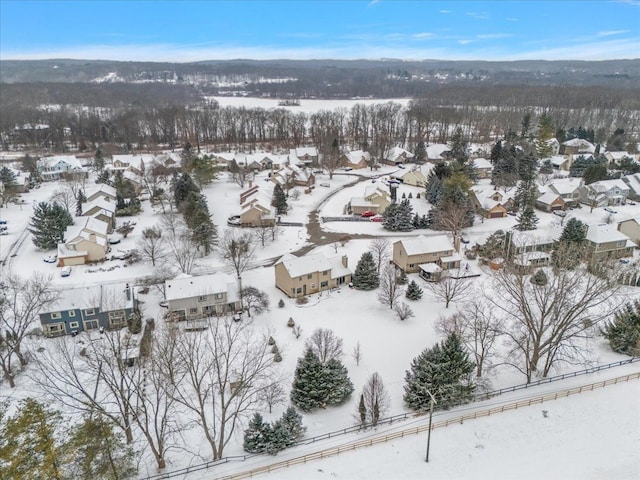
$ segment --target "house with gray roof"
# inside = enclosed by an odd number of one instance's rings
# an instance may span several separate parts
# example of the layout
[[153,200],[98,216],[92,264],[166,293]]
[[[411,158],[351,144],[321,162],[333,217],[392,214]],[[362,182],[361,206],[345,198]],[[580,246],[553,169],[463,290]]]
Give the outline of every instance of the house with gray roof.
[[341,256],[326,257],[323,253],[316,253],[297,257],[287,253],[274,264],[275,286],[291,298],[299,297],[328,290],[351,282],[352,273],[348,266],[348,259],[347,255]]
[[172,321],[191,321],[215,316],[228,315],[241,311],[240,286],[238,280],[229,275],[216,273],[210,275],[196,276],[182,275],[174,279],[165,281],[166,300],[168,304],[168,311],[167,318]]

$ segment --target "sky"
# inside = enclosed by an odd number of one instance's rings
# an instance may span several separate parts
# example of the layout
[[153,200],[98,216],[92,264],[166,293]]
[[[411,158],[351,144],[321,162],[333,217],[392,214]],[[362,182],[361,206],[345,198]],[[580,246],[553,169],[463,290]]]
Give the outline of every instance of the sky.
[[117,0],[108,1],[0,0],[0,60],[59,58],[186,62],[203,60],[244,58],[253,59],[377,59],[381,58],[467,60],[571,59],[598,60],[640,57],[640,0],[577,0],[481,1],[379,0],[361,1],[335,0],[139,1]]

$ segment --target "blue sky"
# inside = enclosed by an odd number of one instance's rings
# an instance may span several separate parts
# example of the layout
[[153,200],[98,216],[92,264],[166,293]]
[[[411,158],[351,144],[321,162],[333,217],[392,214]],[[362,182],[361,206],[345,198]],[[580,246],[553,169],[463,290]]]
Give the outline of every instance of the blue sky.
[[560,0],[486,1],[378,0],[368,1],[324,0],[151,1],[95,0],[58,1],[0,0],[0,59],[67,58],[188,62],[209,59],[251,58],[256,59],[380,58],[473,60],[560,59],[596,60],[640,57],[640,0]]

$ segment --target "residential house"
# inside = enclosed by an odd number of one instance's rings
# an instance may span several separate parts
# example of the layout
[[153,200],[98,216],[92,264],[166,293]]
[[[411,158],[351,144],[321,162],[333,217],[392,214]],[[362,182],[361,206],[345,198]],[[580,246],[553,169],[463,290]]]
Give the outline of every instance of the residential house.
[[393,147],[384,153],[383,163],[390,165],[404,164],[410,161],[414,158],[414,154],[400,147]]
[[328,290],[341,285],[351,283],[352,273],[348,266],[348,260],[347,256],[326,257],[323,253],[316,253],[300,257],[296,257],[290,254],[286,254],[277,261],[274,266],[276,287],[292,298],[299,297]]
[[496,190],[488,188],[472,188],[470,191],[470,197],[476,209],[477,213],[486,218],[502,218],[507,216],[507,211],[511,209],[513,205],[513,201],[511,197],[505,193],[502,193]]
[[423,236],[422,235],[411,239],[397,241],[393,243],[393,251],[392,262],[401,270],[407,273],[425,272],[420,267],[425,264],[435,264],[443,270],[460,268],[461,257],[458,252],[460,247],[458,238],[455,248],[447,235]]
[[637,245],[632,241],[624,233],[620,231],[613,225],[590,225],[587,231],[586,240],[588,256],[592,262],[609,259],[614,259],[633,256],[633,250]]
[[316,147],[298,147],[290,150],[289,154],[288,161],[290,165],[302,165],[308,167],[314,165],[318,165],[318,159],[319,161],[318,152]]
[[[28,192],[31,185],[31,174],[28,172],[24,172],[20,170],[9,167],[6,167],[14,174],[14,182],[12,186],[14,192],[19,193],[24,193]],[[0,189],[5,186],[0,183]]]
[[541,230],[522,231],[514,230],[507,232],[506,245],[507,243],[507,257],[509,258],[526,253],[535,252],[543,252],[550,253],[555,247],[556,243],[560,237],[562,232],[562,227],[556,226]]
[[365,188],[364,195],[361,197],[352,197],[347,207],[347,211],[355,215],[360,215],[366,211],[371,211],[377,213],[382,213],[388,206],[391,202],[391,198],[389,192],[381,186],[377,185],[372,185]]
[[44,335],[50,337],[73,334],[88,331],[119,329],[127,326],[127,321],[137,309],[137,304],[134,293],[135,286],[125,285],[103,285],[91,286],[61,290],[58,300],[45,311],[38,312]]
[[576,154],[593,154],[595,151],[595,147],[593,144],[586,140],[578,138],[576,138],[563,142],[560,147],[560,153],[565,155]]
[[145,171],[145,163],[151,164],[157,162],[157,156],[153,154],[124,154],[122,155],[113,155],[111,164],[107,166],[107,169],[114,171],[129,171],[137,175],[142,176]]
[[210,154],[214,162],[221,164],[226,165],[227,169],[232,165],[235,160],[236,154],[233,150],[230,152],[218,152]]
[[82,165],[81,161],[74,156],[60,156],[43,157],[38,161],[37,165],[40,176],[43,181],[50,181],[57,180],[66,176],[66,175],[79,173],[82,174],[87,175],[87,170]]
[[478,179],[486,179],[491,178],[493,169],[493,165],[490,160],[481,157],[479,158],[473,159],[473,167]]
[[196,320],[209,317],[233,314],[242,310],[239,281],[231,276],[222,274],[210,274],[212,275],[194,276],[183,275],[171,280],[165,281],[166,300],[168,304],[168,318],[172,321],[183,321]]
[[244,191],[240,194],[241,213],[240,216],[240,225],[246,226],[275,225],[276,221],[275,211],[271,205],[271,193],[263,192],[258,185],[252,185],[252,182],[249,182],[249,188]]
[[584,185],[579,189],[580,195],[580,202],[591,207],[602,207],[620,205],[625,204],[630,192],[629,186],[621,179],[614,179],[612,180],[604,180],[595,182],[588,185]]
[[541,160],[542,163],[544,163],[548,160],[551,164],[552,168],[556,170],[569,171],[572,163],[570,156],[558,155],[554,155],[552,156]]
[[550,212],[558,210],[564,210],[566,207],[566,203],[560,194],[553,192],[546,192],[539,196],[536,200],[535,206],[539,209],[546,212]]
[[393,178],[398,180],[402,183],[407,185],[425,188],[427,183],[427,178],[422,172],[421,168],[415,168],[408,170],[402,170],[390,175]]
[[340,162],[343,167],[348,167],[354,169],[361,169],[366,168],[369,164],[371,160],[371,156],[369,152],[358,150],[349,152],[343,153],[340,158]]
[[623,176],[622,179],[629,188],[629,194],[628,199],[636,201],[640,201],[640,173],[635,173],[635,174]]
[[98,198],[90,202],[83,204],[81,213],[83,217],[89,216],[94,217],[108,224],[108,233],[112,233],[115,226],[115,218],[116,206],[114,202],[110,202],[101,198]]
[[633,242],[637,245],[640,245],[640,217],[630,219],[619,222],[617,227],[618,231],[625,235]]
[[559,154],[561,146],[559,142],[556,138],[551,138],[553,139],[546,140],[547,148],[548,146],[551,155],[554,156]]
[[583,184],[583,180],[580,178],[568,178],[563,180],[554,180],[552,184],[547,185],[547,191],[553,193],[560,195],[564,201],[567,208],[577,207],[580,196],[580,188]]
[[105,184],[99,184],[92,190],[87,194],[87,201],[91,202],[97,199],[102,199],[106,201],[115,203],[117,197],[115,188],[109,185]]
[[315,185],[315,176],[309,168],[302,168],[294,164],[284,165],[283,168],[271,174],[271,180],[275,183],[280,185],[283,189],[287,190],[286,186],[290,184],[297,186],[310,187]]
[[631,160],[635,160],[636,156],[625,151],[608,151],[604,153],[604,157],[607,159],[609,166],[619,165],[622,160],[626,159]]
[[451,149],[448,145],[444,144],[435,144],[426,146],[426,152],[427,160],[433,163],[440,163],[444,162],[447,158],[447,153],[451,151]]
[[109,247],[107,235],[108,231],[108,227],[107,223],[97,218],[88,216],[86,217],[75,217],[75,224],[67,227],[64,236],[64,241],[58,244],[58,266],[68,266],[77,265],[104,260],[108,251]]

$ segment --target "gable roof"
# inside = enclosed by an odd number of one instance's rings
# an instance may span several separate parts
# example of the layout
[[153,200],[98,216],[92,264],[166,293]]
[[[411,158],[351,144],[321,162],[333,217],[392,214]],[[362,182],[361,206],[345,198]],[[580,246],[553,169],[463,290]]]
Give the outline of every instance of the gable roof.
[[635,174],[622,177],[622,179],[636,195],[640,195],[640,173],[635,173]]
[[102,198],[97,198],[83,205],[82,216],[87,216],[88,212],[97,207],[98,208],[106,215],[113,215],[116,210],[115,204],[108,201]]
[[172,280],[165,281],[166,297],[167,300],[173,300],[190,298],[202,295],[207,295],[219,293],[227,293],[227,301],[230,303],[239,300],[239,290],[237,281],[230,275],[217,273],[212,275],[194,276],[182,275]]
[[442,156],[443,153],[451,151],[451,149],[448,145],[442,144],[436,144],[432,145],[426,146],[427,158],[431,160],[445,160]]
[[60,290],[58,299],[51,305],[47,308],[46,312],[38,312],[43,313],[77,309],[87,309],[98,308],[101,312],[119,310],[126,308],[133,308],[133,295],[127,300],[126,291],[128,284],[119,284],[117,285],[98,285],[64,289]]
[[96,186],[87,196],[87,198],[91,198],[91,197],[101,193],[105,194],[115,199],[117,195],[116,188],[109,185],[103,183]]
[[547,192],[545,193],[544,193],[536,199],[536,201],[546,205],[549,205],[559,198],[562,198],[560,194],[559,193],[551,192]]
[[547,186],[548,188],[556,192],[561,195],[574,193],[582,184],[582,178],[568,178],[561,181],[555,181]]
[[417,255],[436,252],[447,251],[454,251],[454,247],[447,235],[425,236],[421,235],[412,239],[398,241],[404,248],[408,255]]
[[586,239],[596,244],[600,244],[610,242],[626,241],[625,246],[635,246],[635,244],[629,240],[627,236],[617,230],[616,224],[604,225],[597,224],[599,225],[589,225],[587,232]]
[[386,152],[385,151],[384,160],[395,161],[402,156],[408,159],[414,158],[414,154],[408,151],[401,147],[393,147]]
[[292,278],[301,276],[312,273],[331,270],[331,278],[336,278],[347,275],[352,273],[349,268],[342,265],[342,260],[341,256],[336,256],[327,258],[323,253],[319,253],[304,255],[300,257],[296,257],[291,254],[286,254],[279,259],[275,265],[282,263]]

